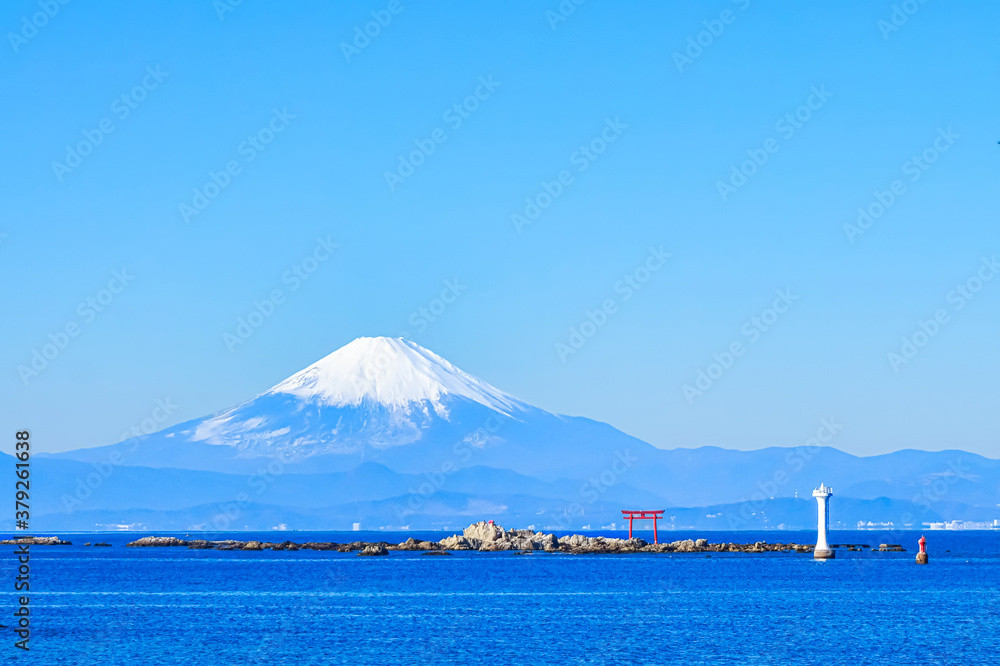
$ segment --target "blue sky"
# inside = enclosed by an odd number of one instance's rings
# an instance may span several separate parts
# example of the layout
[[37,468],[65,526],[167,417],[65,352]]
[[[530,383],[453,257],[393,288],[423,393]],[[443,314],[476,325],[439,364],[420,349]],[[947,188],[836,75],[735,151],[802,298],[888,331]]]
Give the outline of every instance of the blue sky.
[[[997,175],[1000,162],[995,3],[915,3],[851,2],[778,7],[753,1],[696,3],[584,3],[558,21],[559,3],[243,3],[229,7],[206,0],[149,6],[123,2],[59,4],[15,1],[0,9],[0,68],[5,114],[0,260],[7,317],[0,332],[0,423],[6,432],[30,426],[40,451],[109,444],[147,418],[164,426],[213,412],[252,396],[359,336],[403,334],[510,393],[551,411],[597,418],[664,448],[715,445],[741,449],[802,444],[830,418],[843,425],[830,445],[861,455],[907,448],[961,448],[1000,458],[996,428],[1000,287],[988,260],[999,252]],[[269,314],[240,345],[225,342],[257,304]],[[24,371],[49,342],[63,345],[36,375]],[[384,22],[361,47],[345,48],[378,17]],[[857,234],[858,208],[882,213]],[[399,162],[423,145],[412,173]],[[743,351],[729,363],[725,354],[736,342]]]

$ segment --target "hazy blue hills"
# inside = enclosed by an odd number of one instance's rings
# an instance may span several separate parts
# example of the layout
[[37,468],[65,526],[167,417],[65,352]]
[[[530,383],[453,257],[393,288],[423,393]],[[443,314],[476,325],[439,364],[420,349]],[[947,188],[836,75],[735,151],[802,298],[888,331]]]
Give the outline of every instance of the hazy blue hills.
[[1000,517],[1000,462],[960,451],[929,452],[909,450],[862,458],[823,445],[739,451],[711,447],[662,450],[591,419],[555,415],[525,403],[465,373],[433,353],[405,340],[363,337],[260,394],[228,410],[113,445],[33,458],[32,526],[38,529],[97,529],[119,524],[147,529],[268,529],[282,525],[295,529],[401,528],[445,528],[488,517],[512,526],[567,529],[621,524],[620,508],[668,509],[668,525],[706,529],[809,528],[816,522],[811,490],[823,482],[835,488],[831,509],[832,525],[852,526],[861,521],[916,524],[954,519],[983,521]]

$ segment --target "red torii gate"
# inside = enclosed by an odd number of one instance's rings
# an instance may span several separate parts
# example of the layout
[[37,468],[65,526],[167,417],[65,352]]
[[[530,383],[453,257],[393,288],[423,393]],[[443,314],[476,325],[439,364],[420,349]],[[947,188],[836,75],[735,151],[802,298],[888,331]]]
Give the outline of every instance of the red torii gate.
[[622,510],[623,518],[626,517],[629,519],[629,537],[631,540],[633,533],[633,519],[649,519],[653,520],[654,526],[654,544],[658,543],[657,524],[657,520],[663,517],[664,510],[642,511],[636,511]]

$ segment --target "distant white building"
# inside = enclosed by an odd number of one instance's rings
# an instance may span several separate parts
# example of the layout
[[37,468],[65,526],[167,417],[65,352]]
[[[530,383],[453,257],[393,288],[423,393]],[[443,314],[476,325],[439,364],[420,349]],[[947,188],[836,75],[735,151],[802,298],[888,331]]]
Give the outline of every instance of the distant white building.
[[1000,529],[1000,520],[995,519],[991,522],[985,521],[980,522],[955,520],[943,522],[937,522],[923,523],[931,530],[979,530]]

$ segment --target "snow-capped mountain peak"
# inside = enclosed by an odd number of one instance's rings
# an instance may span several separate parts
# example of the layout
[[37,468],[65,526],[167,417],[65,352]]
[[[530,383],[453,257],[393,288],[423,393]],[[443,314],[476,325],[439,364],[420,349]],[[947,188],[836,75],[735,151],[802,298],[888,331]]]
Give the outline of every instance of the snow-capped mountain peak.
[[266,394],[290,394],[302,399],[336,407],[376,404],[402,409],[413,403],[430,402],[438,412],[446,411],[441,400],[447,396],[456,396],[468,399],[505,414],[524,404],[520,401],[483,381],[464,372],[441,357],[415,343],[399,338],[377,337],[362,337],[355,340],[271,388]]

